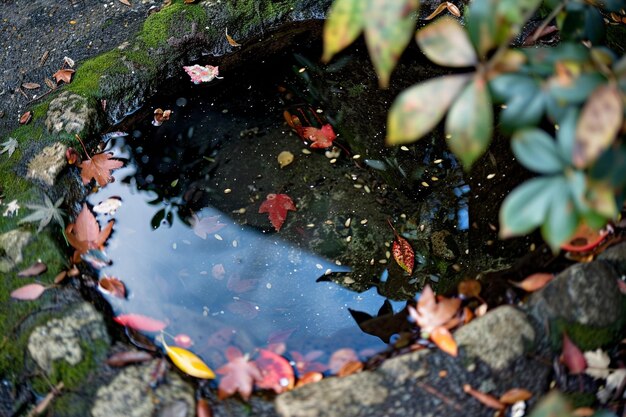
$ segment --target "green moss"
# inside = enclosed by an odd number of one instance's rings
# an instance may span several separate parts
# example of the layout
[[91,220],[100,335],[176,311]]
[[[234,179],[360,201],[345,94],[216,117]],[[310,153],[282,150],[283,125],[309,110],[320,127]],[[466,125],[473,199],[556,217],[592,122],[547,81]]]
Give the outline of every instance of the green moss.
[[573,409],[584,407],[589,407],[593,406],[596,402],[596,398],[594,393],[576,392],[569,393],[564,393],[565,399],[566,397],[567,402],[571,407]]
[[204,28],[208,23],[208,19],[203,6],[192,4],[185,5],[182,1],[177,1],[154,14],[148,17],[144,23],[142,30],[138,37],[142,41],[149,47],[156,48],[165,45],[170,37],[191,32],[192,22],[196,22],[199,28]]
[[226,3],[229,14],[234,17],[242,23],[243,32],[249,32],[251,29],[264,23],[271,23],[279,19],[293,9],[295,2],[289,1],[276,2],[270,1],[263,2],[262,4],[257,0],[230,0]]
[[128,68],[122,63],[121,59],[122,53],[117,49],[112,50],[86,61],[80,65],[75,74],[72,83],[67,86],[67,90],[89,98],[100,98],[100,90],[99,88],[100,78],[107,73],[124,72],[128,72]]

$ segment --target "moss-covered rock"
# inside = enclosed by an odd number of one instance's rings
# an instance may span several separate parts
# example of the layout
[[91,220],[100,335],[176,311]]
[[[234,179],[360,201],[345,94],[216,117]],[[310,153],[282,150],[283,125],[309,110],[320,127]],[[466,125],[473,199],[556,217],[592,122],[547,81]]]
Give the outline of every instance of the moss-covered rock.
[[53,186],[57,177],[59,174],[67,164],[65,153],[67,149],[67,146],[59,142],[57,142],[45,148],[38,154],[28,162],[28,170],[27,177],[41,182],[48,186]]

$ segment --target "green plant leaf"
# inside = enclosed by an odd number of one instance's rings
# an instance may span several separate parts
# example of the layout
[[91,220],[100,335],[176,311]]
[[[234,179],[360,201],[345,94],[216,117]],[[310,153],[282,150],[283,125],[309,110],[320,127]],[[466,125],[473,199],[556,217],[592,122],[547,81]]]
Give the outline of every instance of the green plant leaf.
[[546,105],[545,95],[538,88],[535,90],[527,90],[511,99],[508,103],[506,108],[500,113],[500,121],[504,129],[509,132],[517,130],[525,127],[536,126],[540,121],[543,115]]
[[545,174],[555,174],[564,170],[566,165],[561,157],[556,143],[553,138],[541,129],[532,128],[517,131],[512,138],[512,150],[522,165],[535,172]]
[[475,65],[478,62],[476,53],[471,43],[466,31],[456,19],[445,16],[419,30],[416,35],[416,40],[422,51],[431,61],[439,65],[453,67],[466,67]]
[[37,232],[41,232],[53,219],[64,229],[65,228],[63,216],[64,216],[64,212],[60,207],[64,200],[64,196],[60,198],[53,204],[48,196],[44,194],[44,199],[43,204],[26,204],[26,207],[34,211],[27,216],[19,220],[18,224],[33,222],[39,222],[38,228]]
[[561,157],[567,164],[571,165],[572,161],[575,142],[577,119],[578,121],[578,110],[574,108],[570,108],[565,114],[561,120],[556,134],[557,144]]
[[556,185],[552,186],[552,193],[551,200],[546,218],[541,229],[542,235],[544,239],[554,251],[558,250],[559,246],[569,238],[577,228],[579,219],[572,196],[572,192],[568,183],[564,176],[551,178]]
[[365,15],[365,36],[370,57],[374,65],[379,81],[379,85],[383,88],[388,87],[390,75],[396,65],[399,58],[411,39],[415,29],[419,0],[369,0]]
[[336,53],[342,50],[353,42],[360,34],[364,26],[367,1],[361,0],[335,0],[330,8],[324,27],[323,34],[324,50],[322,60],[324,62],[329,62]]
[[563,84],[558,81],[557,77],[554,77],[549,83],[549,94],[556,99],[557,102],[562,105],[573,104],[582,104],[596,88],[605,83],[604,77],[598,73],[593,73],[591,74],[582,74],[570,80],[567,84]]
[[436,126],[442,118],[452,102],[467,82],[469,75],[460,74],[434,78],[413,86],[403,91],[396,99],[389,110],[387,122],[387,132],[386,143],[390,146],[412,142],[420,138]]
[[549,209],[554,189],[562,185],[562,177],[537,177],[525,182],[516,188],[506,197],[501,206],[499,214],[500,220],[500,238],[506,238],[521,235],[528,233],[543,223]]
[[532,411],[529,417],[572,417],[572,408],[564,396],[557,391],[553,391],[542,398]]
[[611,145],[622,125],[623,115],[623,102],[620,93],[615,86],[602,85],[591,94],[581,113],[576,130],[576,136],[573,154],[574,165],[579,168],[584,168],[597,159],[601,153]]
[[496,39],[500,37],[498,34],[499,29],[497,24],[495,15],[497,10],[498,0],[474,0],[467,9],[465,15],[467,28],[469,36],[478,53],[480,58],[484,58],[489,50],[495,47],[497,43]]
[[486,82],[477,75],[472,82],[467,86],[452,106],[447,117],[445,127],[447,144],[452,151],[461,161],[466,171],[484,153],[490,143],[493,127],[493,112],[492,105]]

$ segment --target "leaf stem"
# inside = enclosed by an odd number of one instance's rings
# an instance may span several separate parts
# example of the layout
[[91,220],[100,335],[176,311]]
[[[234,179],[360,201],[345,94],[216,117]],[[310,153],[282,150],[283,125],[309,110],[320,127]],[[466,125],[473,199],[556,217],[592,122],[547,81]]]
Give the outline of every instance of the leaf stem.
[[84,143],[78,134],[75,134],[76,139],[79,141],[83,148],[88,159],[92,159],[89,154],[84,144]]

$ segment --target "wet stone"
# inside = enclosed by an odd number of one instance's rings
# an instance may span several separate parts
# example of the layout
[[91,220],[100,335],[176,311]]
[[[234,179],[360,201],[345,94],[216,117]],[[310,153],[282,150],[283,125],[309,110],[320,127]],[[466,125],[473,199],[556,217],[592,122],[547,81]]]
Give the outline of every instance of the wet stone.
[[611,264],[617,273],[623,276],[626,275],[626,242],[611,247],[606,250],[599,255],[597,259]]
[[49,132],[54,133],[64,132],[77,134],[89,129],[93,128],[96,123],[97,115],[96,109],[90,105],[86,98],[66,91],[50,102],[45,124]]
[[110,383],[99,388],[90,414],[94,417],[108,417],[115,416],[138,417],[164,416],[169,415],[167,411],[179,411],[182,413],[177,415],[191,417],[195,415],[195,404],[192,387],[182,379],[176,372],[168,371],[164,382],[153,389],[150,386],[153,372],[159,361],[155,360],[146,364],[135,366],[128,366],[116,375]]
[[31,237],[31,233],[16,229],[0,235],[0,272],[8,272],[14,268],[18,264],[22,261],[22,250],[28,243]]
[[33,179],[38,180],[49,186],[53,186],[57,176],[66,165],[67,163],[65,155],[67,148],[68,147],[59,142],[57,142],[45,148],[37,155],[29,161],[27,177]]
[[491,311],[484,316],[472,321],[455,332],[454,336],[459,346],[464,348],[469,354],[483,361],[496,371],[506,368],[518,358],[522,356],[531,349],[535,341],[535,332],[524,313],[510,306],[502,306]]
[[101,314],[97,312],[90,303],[81,303],[62,318],[55,318],[50,320],[44,325],[36,327],[30,335],[28,343],[28,352],[38,366],[47,372],[52,370],[55,361],[62,360],[71,365],[76,365],[84,359],[85,355],[81,346],[88,346],[97,341],[103,341],[109,344],[109,337]]

